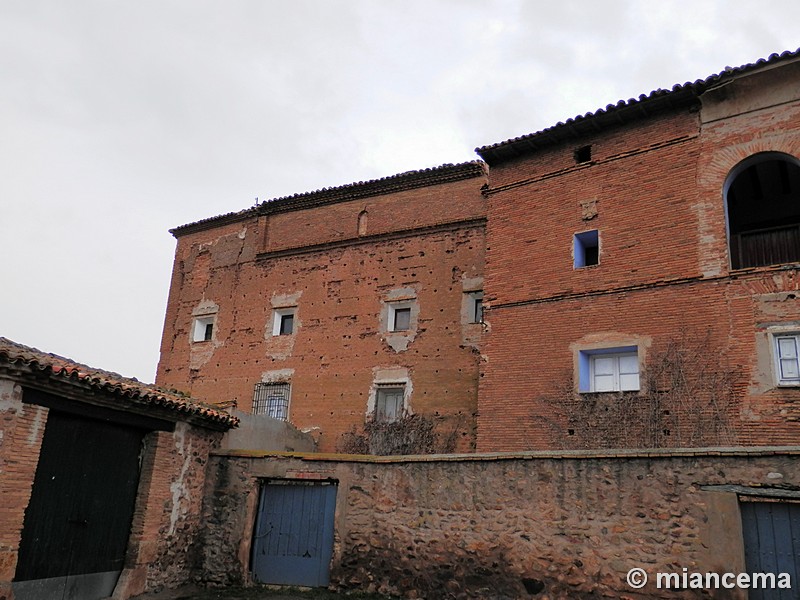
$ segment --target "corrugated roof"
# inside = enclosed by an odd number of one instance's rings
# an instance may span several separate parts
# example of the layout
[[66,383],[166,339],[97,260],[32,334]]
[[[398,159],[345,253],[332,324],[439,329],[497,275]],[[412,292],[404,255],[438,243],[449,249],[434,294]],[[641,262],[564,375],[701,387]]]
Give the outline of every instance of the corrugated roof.
[[456,164],[444,164],[437,167],[405,172],[372,180],[356,182],[338,186],[271,199],[244,210],[225,214],[201,220],[171,229],[170,232],[177,237],[189,233],[238,221],[255,216],[313,207],[360,198],[375,196],[486,175],[485,165],[480,160]]
[[0,366],[12,367],[19,366],[47,377],[54,387],[72,382],[79,383],[96,391],[123,399],[135,404],[160,408],[175,413],[179,421],[191,417],[225,429],[237,426],[239,419],[218,408],[201,403],[177,392],[164,390],[152,385],[108,371],[90,367],[63,357],[20,344],[0,336]]
[[721,72],[699,80],[674,85],[670,90],[658,89],[631,99],[619,101],[583,115],[579,115],[534,133],[529,134],[486,146],[476,148],[476,152],[490,165],[560,142],[598,131],[608,124],[641,118],[662,110],[697,102],[697,98],[706,90],[726,80],[767,65],[771,65],[800,56],[800,49],[793,51],[787,51],[780,54],[775,53],[764,59],[738,67],[727,67]]

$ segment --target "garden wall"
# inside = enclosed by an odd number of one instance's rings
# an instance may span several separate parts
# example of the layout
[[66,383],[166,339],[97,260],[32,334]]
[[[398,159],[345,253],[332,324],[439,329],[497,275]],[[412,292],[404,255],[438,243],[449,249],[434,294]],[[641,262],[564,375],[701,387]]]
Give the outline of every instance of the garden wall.
[[[741,499],[800,497],[800,448],[734,449],[496,454],[388,458],[318,455],[290,455],[217,452],[211,458],[206,488],[202,567],[204,583],[218,585],[249,582],[249,554],[260,480],[270,478],[337,480],[335,544],[331,570],[331,586],[396,593],[408,598],[669,598],[676,592],[656,589],[652,582],[638,592],[626,584],[626,573],[638,566],[654,578],[656,572],[746,572],[739,507]],[[711,598],[746,598],[743,590],[724,590]],[[690,589],[680,597],[709,597]]]

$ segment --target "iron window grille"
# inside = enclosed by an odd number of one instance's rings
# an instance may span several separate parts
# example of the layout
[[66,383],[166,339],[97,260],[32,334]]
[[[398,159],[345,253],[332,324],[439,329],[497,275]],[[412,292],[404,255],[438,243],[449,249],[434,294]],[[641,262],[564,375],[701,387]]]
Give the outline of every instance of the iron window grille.
[[253,404],[253,414],[263,414],[276,419],[284,421],[288,421],[288,412],[290,397],[290,383],[286,382],[278,383],[256,383]]

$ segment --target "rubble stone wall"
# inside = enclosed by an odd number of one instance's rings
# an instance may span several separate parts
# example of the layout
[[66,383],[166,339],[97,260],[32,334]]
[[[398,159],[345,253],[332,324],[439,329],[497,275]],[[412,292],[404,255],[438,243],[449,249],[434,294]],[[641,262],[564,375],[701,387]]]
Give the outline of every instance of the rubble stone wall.
[[[201,568],[206,584],[246,583],[249,579],[248,559],[261,478],[328,479],[338,480],[334,556],[331,566],[332,586],[395,593],[408,598],[669,598],[673,594],[649,584],[638,593],[626,584],[626,572],[638,566],[653,576],[658,572],[745,572],[738,494],[781,495],[800,489],[800,448],[762,449],[630,452],[525,453],[516,455],[466,455],[442,457],[372,458],[256,455],[232,452],[212,454],[206,490]],[[705,597],[688,590],[682,597]],[[745,598],[734,591],[728,598]]]

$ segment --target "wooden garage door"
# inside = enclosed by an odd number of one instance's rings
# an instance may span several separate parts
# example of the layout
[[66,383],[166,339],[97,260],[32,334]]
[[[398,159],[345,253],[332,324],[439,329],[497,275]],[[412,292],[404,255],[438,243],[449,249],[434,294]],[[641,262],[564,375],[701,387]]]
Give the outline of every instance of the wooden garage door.
[[139,457],[145,430],[51,410],[48,417],[30,501],[25,514],[14,587],[16,598],[34,598],[38,600],[70,598],[89,600],[109,595],[122,569],[136,497],[139,473]]

